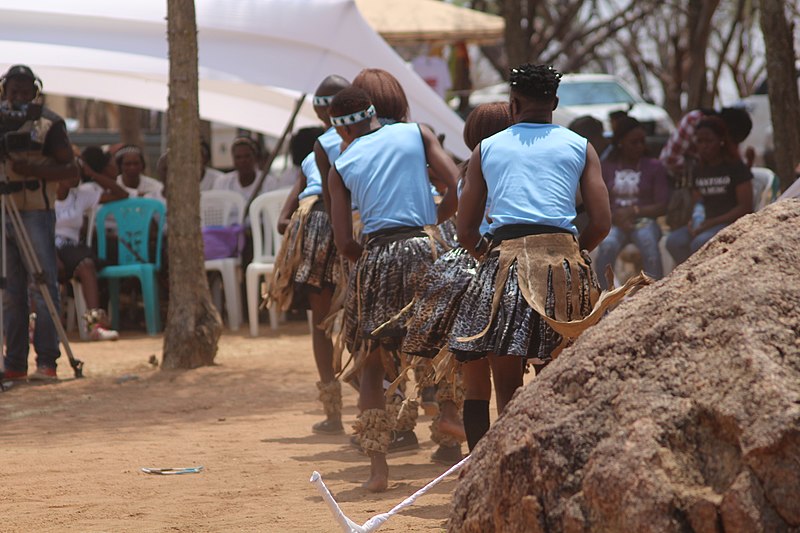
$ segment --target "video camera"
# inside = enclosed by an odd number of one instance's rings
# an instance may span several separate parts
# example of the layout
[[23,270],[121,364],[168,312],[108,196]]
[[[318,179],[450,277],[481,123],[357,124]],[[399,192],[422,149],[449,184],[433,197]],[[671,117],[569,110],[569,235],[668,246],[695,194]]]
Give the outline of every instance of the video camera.
[[37,145],[33,141],[29,132],[16,131],[27,122],[37,120],[41,117],[43,108],[41,104],[30,103],[10,105],[7,101],[0,104],[0,159],[12,153],[29,151],[37,149]]

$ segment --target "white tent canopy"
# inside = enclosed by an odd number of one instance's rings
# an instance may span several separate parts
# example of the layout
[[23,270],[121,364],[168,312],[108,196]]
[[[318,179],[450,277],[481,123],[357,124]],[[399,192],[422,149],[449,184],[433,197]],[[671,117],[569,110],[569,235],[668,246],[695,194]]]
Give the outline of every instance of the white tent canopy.
[[[201,115],[208,120],[228,123],[279,136],[300,93],[311,94],[324,76],[335,73],[352,79],[363,67],[383,68],[398,77],[410,101],[412,120],[428,123],[447,136],[447,149],[464,158],[468,153],[461,140],[463,122],[402,60],[364,21],[352,0],[197,0]],[[95,0],[38,0],[26,6],[9,0],[0,0],[0,20],[4,20],[0,44],[0,67],[16,63],[28,64],[43,78],[46,92],[93,98],[154,109],[165,109],[167,102],[168,51],[166,37],[166,1],[144,0],[128,4]],[[303,107],[297,126],[317,122],[309,105]]]

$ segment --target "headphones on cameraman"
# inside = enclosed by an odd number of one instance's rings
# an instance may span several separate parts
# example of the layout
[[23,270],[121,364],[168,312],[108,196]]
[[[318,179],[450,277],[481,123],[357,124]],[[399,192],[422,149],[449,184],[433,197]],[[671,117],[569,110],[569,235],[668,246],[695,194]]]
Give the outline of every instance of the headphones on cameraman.
[[43,88],[43,84],[40,78],[34,74],[32,70],[27,65],[13,65],[0,78],[0,100],[4,98],[7,81],[11,78],[21,76],[32,79],[35,90],[34,100],[42,94]]

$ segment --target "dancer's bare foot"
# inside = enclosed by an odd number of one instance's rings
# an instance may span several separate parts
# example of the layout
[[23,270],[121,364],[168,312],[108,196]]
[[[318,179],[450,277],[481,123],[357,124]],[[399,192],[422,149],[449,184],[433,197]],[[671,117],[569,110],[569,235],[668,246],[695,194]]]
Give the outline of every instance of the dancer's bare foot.
[[382,492],[386,490],[388,486],[388,465],[386,459],[386,454],[373,452],[369,454],[371,463],[370,468],[370,477],[366,482],[362,484],[362,487],[372,492]]
[[440,417],[438,423],[438,430],[455,438],[460,442],[466,441],[466,435],[462,418],[459,414],[456,404],[452,401],[443,401],[440,406]]
[[466,435],[462,420],[454,420],[443,417],[438,420],[438,428],[441,432],[451,436],[461,442],[466,441]]

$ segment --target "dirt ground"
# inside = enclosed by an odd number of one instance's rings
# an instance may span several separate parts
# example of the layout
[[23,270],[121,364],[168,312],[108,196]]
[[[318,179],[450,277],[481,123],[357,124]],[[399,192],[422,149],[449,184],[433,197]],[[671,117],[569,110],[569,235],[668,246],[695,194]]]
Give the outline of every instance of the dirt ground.
[[[348,444],[349,435],[321,437],[310,432],[311,425],[323,417],[314,384],[316,379],[307,324],[290,321],[274,333],[262,324],[260,338],[248,338],[245,327],[238,333],[226,332],[221,339],[216,366],[189,371],[162,372],[147,362],[151,355],[161,356],[162,339],[124,331],[118,342],[92,343],[73,341],[73,353],[85,363],[85,379],[75,380],[64,355],[59,361],[60,382],[46,385],[18,384],[0,395],[0,530],[6,532],[80,531],[86,532],[337,531],[341,530],[309,479],[314,470],[319,471],[347,515],[357,523],[388,510],[446,469],[428,460],[435,448],[429,437],[430,418],[421,414],[416,432],[422,445],[419,450],[389,455],[390,482],[389,491],[375,496],[359,487],[368,475],[368,459]],[[441,531],[444,526],[456,480],[449,479],[382,527],[381,531]],[[144,474],[141,467],[183,467],[203,465],[202,473],[166,476]],[[350,387],[344,387],[344,418],[348,433],[356,415],[356,394]]]

